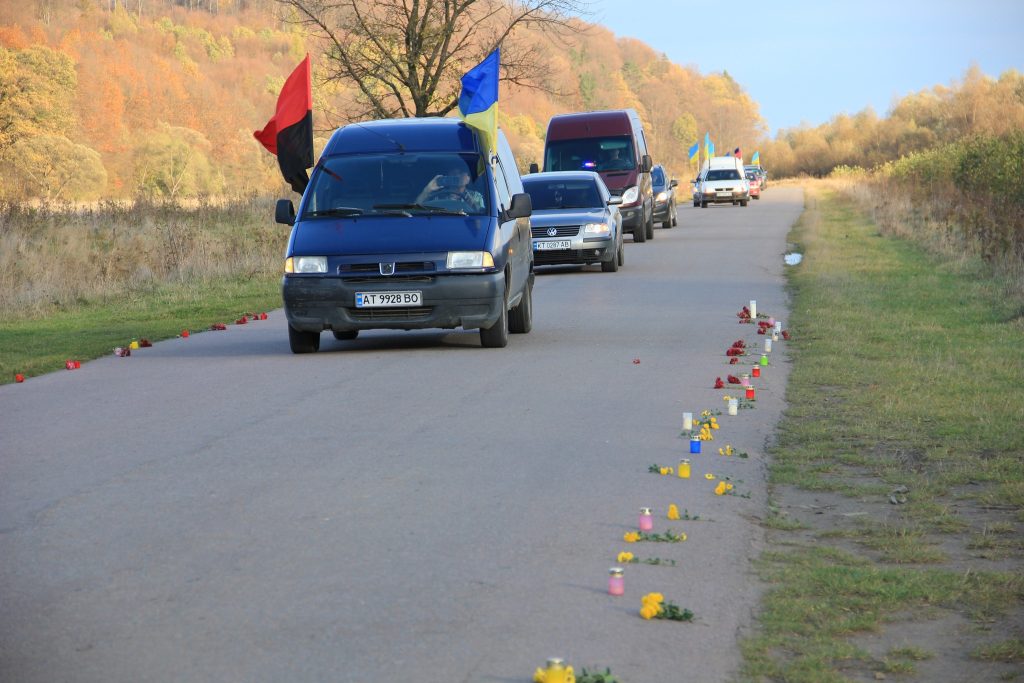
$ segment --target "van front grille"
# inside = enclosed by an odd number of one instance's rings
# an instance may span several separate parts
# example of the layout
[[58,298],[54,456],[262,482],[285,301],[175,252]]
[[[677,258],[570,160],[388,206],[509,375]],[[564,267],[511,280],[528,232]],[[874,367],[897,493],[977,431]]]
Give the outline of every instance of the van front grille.
[[400,320],[424,318],[428,317],[432,311],[432,307],[394,307],[392,308],[347,308],[349,315],[356,320]]

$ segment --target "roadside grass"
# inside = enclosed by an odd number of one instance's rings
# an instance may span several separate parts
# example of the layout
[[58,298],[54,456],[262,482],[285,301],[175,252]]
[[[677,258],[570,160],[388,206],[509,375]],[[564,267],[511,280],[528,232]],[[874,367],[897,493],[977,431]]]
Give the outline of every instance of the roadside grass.
[[263,275],[250,278],[238,276],[171,284],[161,284],[110,300],[82,301],[55,311],[20,318],[9,316],[0,321],[0,384],[12,382],[17,373],[30,377],[62,369],[67,359],[87,361],[109,353],[117,346],[126,346],[130,341],[145,338],[152,342],[177,336],[184,330],[192,332],[207,330],[215,322],[231,323],[244,312],[261,312],[281,307],[280,278]]
[[1009,639],[979,647],[971,653],[971,657],[975,659],[1014,662],[1024,661],[1024,639]]
[[[1011,557],[1024,547],[1019,525],[1024,519],[1024,367],[1024,305],[1017,294],[976,260],[929,253],[916,243],[881,236],[877,227],[851,201],[815,186],[807,188],[807,209],[789,237],[804,260],[787,271],[793,305],[787,326],[793,337],[786,349],[793,363],[787,391],[788,408],[777,430],[769,476],[774,512],[786,506],[788,490],[815,491],[817,507],[855,498],[865,517],[793,512],[784,518],[771,513],[765,521],[772,549],[763,554],[759,566],[769,587],[762,601],[759,633],[741,642],[746,680],[801,682],[846,681],[845,669],[913,675],[926,650],[909,646],[876,659],[850,641],[855,634],[884,630],[898,634],[900,622],[961,612],[979,624],[994,624],[1024,602],[1024,576],[1018,571],[987,571],[969,563]],[[796,542],[782,532],[816,528],[812,541]],[[948,658],[951,643],[927,644]],[[960,645],[959,658],[968,662],[968,646]],[[979,559],[972,549],[990,550]]]

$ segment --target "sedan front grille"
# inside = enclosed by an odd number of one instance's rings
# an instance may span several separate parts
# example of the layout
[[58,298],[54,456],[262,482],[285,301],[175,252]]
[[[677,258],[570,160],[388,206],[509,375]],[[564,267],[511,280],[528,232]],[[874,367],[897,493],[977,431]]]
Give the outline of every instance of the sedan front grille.
[[548,233],[549,227],[531,227],[532,237],[536,238],[559,237],[576,236],[580,233],[581,226],[575,226],[555,227],[556,235],[550,235]]
[[386,320],[427,318],[430,314],[433,307],[393,307],[389,308],[347,308],[349,315],[356,320]]
[[538,251],[534,252],[534,259],[535,265],[582,264],[597,261],[597,249],[584,249],[582,250],[554,250]]

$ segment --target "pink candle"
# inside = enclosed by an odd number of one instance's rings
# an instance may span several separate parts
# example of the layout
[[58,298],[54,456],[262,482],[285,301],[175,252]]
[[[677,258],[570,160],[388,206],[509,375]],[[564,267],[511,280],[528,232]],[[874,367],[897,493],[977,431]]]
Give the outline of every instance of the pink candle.
[[610,570],[610,575],[608,589],[609,596],[610,595],[620,596],[624,594],[624,573],[622,568],[615,567]]
[[769,324],[774,326],[775,322],[775,318],[774,317],[770,317],[769,320]]
[[653,520],[650,508],[642,508],[639,520],[639,527],[640,531],[651,531],[653,528]]

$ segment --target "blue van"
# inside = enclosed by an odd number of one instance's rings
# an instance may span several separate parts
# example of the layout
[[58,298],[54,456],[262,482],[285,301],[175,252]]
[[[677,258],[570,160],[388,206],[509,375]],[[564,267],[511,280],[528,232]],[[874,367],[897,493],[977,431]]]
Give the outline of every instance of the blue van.
[[335,131],[319,159],[296,213],[290,200],[278,200],[275,220],[293,226],[287,250],[282,290],[292,352],[307,353],[319,350],[321,332],[330,329],[338,340],[354,340],[361,329],[479,329],[482,347],[506,347],[509,333],[528,333],[532,326],[533,253],[530,228],[531,198],[524,191],[513,155],[503,134],[499,130],[496,154],[489,161],[474,130],[455,118],[385,120],[350,124]]

